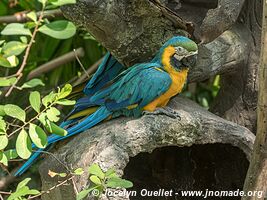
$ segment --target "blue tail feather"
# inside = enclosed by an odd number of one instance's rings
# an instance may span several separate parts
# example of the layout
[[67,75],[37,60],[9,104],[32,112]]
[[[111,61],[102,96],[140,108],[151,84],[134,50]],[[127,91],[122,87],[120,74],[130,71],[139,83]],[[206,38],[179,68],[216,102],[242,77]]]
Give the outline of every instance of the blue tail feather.
[[48,139],[48,144],[51,144],[69,137],[84,131],[89,129],[104,120],[112,114],[110,111],[109,111],[104,107],[100,107],[96,112],[86,118],[81,122],[68,129],[67,128],[68,134],[64,137],[56,135],[51,135]]
[[[67,128],[68,134],[65,136],[59,136],[54,134],[48,137],[48,146],[58,141],[62,140],[79,133],[91,128],[99,123],[109,117],[112,113],[105,108],[107,107],[100,107],[96,112],[86,118],[81,122],[68,129]],[[13,175],[18,176],[24,173],[33,163],[45,149],[38,149],[22,166],[22,167]],[[61,127],[69,124],[69,122],[68,121],[61,123]]]
[[40,150],[39,153],[37,150],[36,152],[32,154],[30,158],[24,163],[22,167],[19,168],[14,175],[15,176],[19,176],[25,172],[32,164],[39,156],[41,154]]

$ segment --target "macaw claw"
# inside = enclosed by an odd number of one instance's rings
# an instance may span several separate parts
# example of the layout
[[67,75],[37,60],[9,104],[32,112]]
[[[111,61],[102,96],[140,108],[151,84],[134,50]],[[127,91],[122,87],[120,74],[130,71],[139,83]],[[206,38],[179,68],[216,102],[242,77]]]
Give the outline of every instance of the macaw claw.
[[151,112],[147,111],[143,111],[143,114],[146,115],[165,115],[171,118],[181,120],[181,118],[180,114],[171,108],[167,107],[162,107],[164,108],[157,108],[155,111]]

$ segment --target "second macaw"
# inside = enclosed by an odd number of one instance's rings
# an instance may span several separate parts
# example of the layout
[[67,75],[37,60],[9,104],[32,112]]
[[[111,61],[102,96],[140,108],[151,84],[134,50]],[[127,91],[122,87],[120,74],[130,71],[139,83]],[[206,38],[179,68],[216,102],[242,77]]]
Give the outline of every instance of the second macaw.
[[[196,43],[188,38],[181,36],[177,36],[169,40],[164,44],[151,62],[147,63],[137,64],[120,73],[119,75],[107,73],[103,76],[107,70],[99,70],[86,86],[84,90],[86,96],[78,100],[74,109],[62,124],[67,129],[68,133],[66,136],[51,135],[48,139],[49,145],[89,129],[99,123],[105,120],[114,118],[122,115],[139,117],[144,112],[152,113],[165,107],[171,98],[181,92],[186,82],[189,69],[195,65],[198,52],[198,47]],[[37,151],[29,159],[18,171],[16,175],[22,174],[32,163],[38,156],[41,153]],[[119,69],[116,73],[119,73],[124,67],[114,60]],[[117,76],[113,80],[109,80],[114,77]],[[164,113],[169,113],[165,109]],[[106,77],[106,81],[102,78]]]

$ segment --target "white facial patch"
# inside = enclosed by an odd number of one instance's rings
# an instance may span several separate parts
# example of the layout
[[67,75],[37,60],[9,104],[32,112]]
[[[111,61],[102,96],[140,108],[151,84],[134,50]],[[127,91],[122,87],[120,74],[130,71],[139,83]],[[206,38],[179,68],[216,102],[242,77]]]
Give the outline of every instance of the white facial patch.
[[184,48],[180,46],[179,47],[175,47],[175,56],[174,54],[175,59],[179,60],[180,62],[183,58],[188,57],[189,57],[193,55],[197,55],[198,53],[198,51],[189,52]]

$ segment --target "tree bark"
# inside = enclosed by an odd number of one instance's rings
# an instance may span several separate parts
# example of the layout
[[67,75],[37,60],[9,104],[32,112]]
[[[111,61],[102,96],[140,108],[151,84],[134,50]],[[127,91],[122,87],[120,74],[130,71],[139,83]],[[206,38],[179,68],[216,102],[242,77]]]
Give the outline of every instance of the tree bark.
[[259,71],[259,89],[257,111],[257,133],[255,142],[253,150],[253,154],[247,176],[244,188],[246,192],[251,191],[262,191],[264,195],[262,198],[258,198],[254,196],[246,197],[242,198],[245,200],[259,199],[264,199],[267,194],[267,30],[266,32],[267,24],[267,2],[263,0],[263,19],[262,40],[261,57],[261,61]]
[[220,90],[213,104],[210,109],[210,111],[226,119],[248,128],[253,132],[256,133],[256,115],[258,87],[258,69],[260,53],[261,44],[261,29],[262,9],[262,0],[247,0],[244,5],[237,21],[236,24],[242,24],[246,30],[249,35],[246,48],[249,50],[249,54],[246,58],[248,59],[243,63],[235,65],[236,71],[232,71],[232,73],[225,73],[221,75]]
[[[173,119],[164,115],[146,115],[138,119],[122,118],[103,123],[85,132],[80,134],[55,152],[54,156],[48,156],[42,164],[40,168],[43,190],[45,190],[57,184],[58,179],[49,177],[48,172],[49,169],[56,172],[65,172],[62,162],[68,169],[74,169],[80,167],[85,169],[93,163],[98,163],[104,171],[112,167],[121,175],[125,174],[125,178],[134,178],[133,173],[134,175],[148,178],[144,181],[141,177],[139,180],[134,179],[134,185],[138,188],[143,185],[145,188],[158,189],[158,185],[153,183],[153,180],[157,179],[161,182],[168,183],[174,182],[177,184],[171,184],[177,191],[183,189],[207,189],[204,187],[213,187],[216,185],[215,189],[227,188],[230,190],[241,189],[244,181],[247,163],[246,156],[249,160],[255,136],[248,129],[223,119],[207,111],[195,103],[187,99],[177,97],[168,105],[181,116],[181,120],[177,119]],[[43,196],[43,200],[71,200],[75,199],[75,195],[73,185],[60,187]],[[146,151],[150,153],[153,151],[157,151],[147,157],[154,163],[146,176],[145,169],[139,170],[128,165],[130,158],[132,165],[139,165],[143,166],[147,165],[148,160],[143,160],[139,157],[135,157]],[[190,147],[189,152],[179,151],[176,154],[174,149],[171,157],[169,154],[162,156],[163,147],[184,147]],[[75,179],[77,189],[80,190],[84,187],[89,184],[87,174]],[[170,170],[170,168],[176,166],[174,171],[183,174],[184,178],[191,177],[189,183],[179,176],[173,179],[171,174],[162,172]],[[201,154],[194,156],[190,151],[200,152],[204,153],[201,159],[197,159]],[[180,159],[177,166],[173,160],[177,158],[177,155]],[[157,166],[162,164],[167,166],[160,170]],[[207,168],[208,164],[214,162],[213,168]],[[239,153],[230,147],[232,146],[238,147]],[[214,144],[213,148],[204,145]],[[55,160],[55,155],[62,163]],[[231,144],[228,146],[219,146],[224,144]],[[165,158],[169,161],[160,161]],[[184,162],[188,159],[191,162]],[[212,173],[207,173],[210,169]],[[184,172],[183,169],[189,169]],[[127,171],[131,168],[131,172]]]

